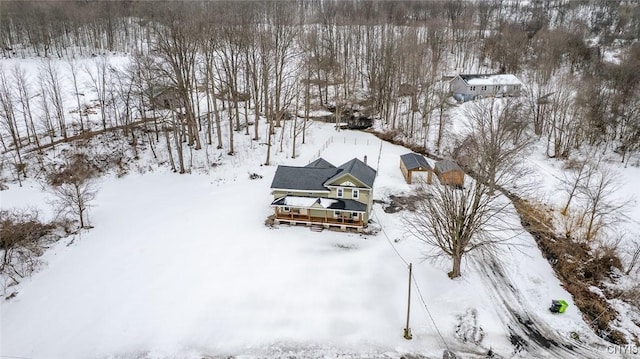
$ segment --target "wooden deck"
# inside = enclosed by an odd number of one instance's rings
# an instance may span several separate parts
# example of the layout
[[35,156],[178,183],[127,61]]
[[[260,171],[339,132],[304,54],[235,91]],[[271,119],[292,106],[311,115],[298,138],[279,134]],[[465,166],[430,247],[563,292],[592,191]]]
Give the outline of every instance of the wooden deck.
[[339,227],[360,229],[364,227],[364,222],[361,220],[354,220],[347,218],[316,217],[311,217],[313,216],[293,213],[285,213],[281,212],[276,214],[275,220],[281,222],[285,222],[293,224],[306,224],[310,225],[315,224],[320,224],[326,227]]

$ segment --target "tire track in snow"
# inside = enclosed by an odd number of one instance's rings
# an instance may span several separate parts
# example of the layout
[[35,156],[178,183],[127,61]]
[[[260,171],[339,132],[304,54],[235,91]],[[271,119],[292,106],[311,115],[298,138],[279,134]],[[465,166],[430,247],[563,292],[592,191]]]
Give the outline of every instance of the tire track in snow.
[[482,276],[491,295],[497,304],[503,308],[501,320],[509,332],[510,340],[514,347],[514,354],[524,352],[537,357],[543,357],[563,359],[572,357],[579,358],[598,358],[602,356],[586,347],[579,346],[565,339],[539,317],[527,310],[521,299],[525,296],[519,289],[514,286],[501,263],[497,260],[493,254],[484,252],[480,258],[472,261],[478,271]]

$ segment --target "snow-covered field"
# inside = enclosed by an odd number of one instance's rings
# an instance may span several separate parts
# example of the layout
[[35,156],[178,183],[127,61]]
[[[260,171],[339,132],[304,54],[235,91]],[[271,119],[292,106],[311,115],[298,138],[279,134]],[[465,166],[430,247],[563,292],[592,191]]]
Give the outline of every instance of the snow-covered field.
[[[448,279],[448,263],[424,261],[421,242],[408,237],[401,220],[403,213],[388,214],[376,203],[373,218],[382,229],[376,236],[328,231],[317,233],[303,227],[265,227],[264,220],[271,214],[269,186],[277,164],[303,165],[321,156],[335,165],[367,155],[368,163],[379,171],[374,186],[374,199],[387,202],[389,195],[407,194],[413,188],[405,183],[399,169],[399,155],[410,152],[362,132],[335,131],[331,124],[313,123],[305,145],[298,144],[299,157],[291,160],[291,140],[284,136],[283,152],[274,144],[272,166],[263,166],[266,148],[247,136],[236,134],[237,153],[231,157],[210,147],[193,153],[193,174],[179,175],[153,163],[166,162],[166,151],[158,151],[159,159],[152,162],[148,150],[125,177],[108,176],[99,179],[99,192],[89,216],[94,228],[61,240],[45,253],[41,269],[5,293],[18,292],[13,299],[0,299],[0,358],[150,358],[259,357],[401,356],[405,352],[439,358],[447,348],[466,357],[480,357],[490,349],[504,357],[607,358],[607,344],[595,337],[530,236],[522,231],[493,257],[473,256],[464,262],[462,279]],[[0,208],[38,207],[45,218],[52,218],[49,194],[42,190],[40,182],[31,179],[21,188],[15,183],[0,193]],[[547,159],[536,149],[528,159],[537,175],[541,197],[558,201],[558,179],[562,176],[561,164]],[[532,323],[536,331],[558,343],[548,348],[532,343],[524,352],[514,352],[513,335],[528,337],[519,320]],[[460,343],[456,338],[456,325],[475,330],[467,315],[461,324],[459,317],[474,310],[485,337],[480,346]],[[95,104],[97,98],[86,73],[96,71],[96,59],[83,59],[79,65],[82,106]],[[408,273],[405,261],[413,263],[415,279],[411,304],[412,341],[402,338],[406,318]],[[619,167],[624,196],[637,195],[640,169]],[[7,71],[17,64],[29,71],[32,82],[43,61],[33,59],[10,59],[1,64]],[[70,77],[62,76],[65,110],[72,111],[77,105]],[[571,304],[566,314],[553,316],[548,310],[551,299],[563,298]],[[630,209],[629,233],[639,233],[640,206],[636,204]],[[109,63],[124,67],[128,57],[110,56]],[[89,116],[94,129],[101,126],[97,114]],[[63,74],[69,65],[61,60],[54,60]],[[61,146],[47,153],[54,159],[61,152]],[[463,124],[454,121],[450,131],[459,131]],[[263,179],[249,180],[249,173],[261,174]],[[577,334],[583,343],[568,339]],[[41,110],[37,99],[33,111]],[[574,344],[573,352],[563,347]]]
[[[269,187],[276,166],[260,166],[263,158],[243,156],[242,161],[228,162],[206,174],[178,175],[161,168],[152,173],[103,178],[90,217],[95,228],[59,242],[44,255],[45,267],[11,290],[19,292],[14,299],[0,301],[0,357],[49,358],[200,358],[204,356],[335,356],[339,353],[395,357],[411,352],[439,358],[446,347],[459,352],[482,352],[479,347],[461,345],[453,338],[458,316],[473,308],[485,335],[482,346],[508,358],[514,355],[501,298],[507,297],[516,310],[542,324],[547,333],[561,341],[575,331],[586,343],[599,343],[586,324],[528,234],[520,234],[499,255],[500,264],[515,292],[494,286],[483,272],[484,264],[477,258],[465,262],[462,279],[449,280],[447,263],[424,262],[420,242],[407,237],[400,220],[402,213],[386,214],[377,203],[373,219],[385,230],[373,236],[327,231],[316,233],[304,227],[281,226],[273,229],[263,225],[271,211]],[[275,163],[305,165],[318,155],[335,164],[367,155],[368,163],[379,170],[373,193],[378,200],[411,190],[403,180],[398,167],[399,155],[408,152],[405,148],[387,144],[366,133],[346,131],[335,132],[330,124],[313,124],[309,144],[301,146],[301,156],[291,160],[278,152]],[[29,182],[22,189],[14,185],[2,194],[2,208],[31,205],[46,208],[46,196],[37,183]],[[407,341],[402,336],[406,315],[407,269],[401,257],[414,264],[415,284],[411,305],[411,328],[415,339]],[[565,298],[571,304],[566,314],[557,317],[546,310],[553,298]],[[518,357],[571,357],[567,350],[559,353],[532,348],[532,353],[514,354]],[[605,346],[576,353],[575,357],[606,357]],[[250,171],[264,176],[261,180],[249,180]]]

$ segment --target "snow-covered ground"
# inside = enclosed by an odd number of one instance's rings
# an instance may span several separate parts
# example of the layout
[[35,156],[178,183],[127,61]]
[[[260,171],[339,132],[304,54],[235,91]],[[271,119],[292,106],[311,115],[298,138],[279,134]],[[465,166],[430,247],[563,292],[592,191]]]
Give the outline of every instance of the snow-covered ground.
[[[486,274],[487,261],[477,256],[465,262],[462,279],[449,280],[447,263],[424,262],[420,242],[407,237],[401,221],[402,213],[388,214],[376,203],[373,218],[385,230],[370,236],[332,231],[314,232],[304,227],[266,227],[263,222],[271,212],[269,187],[276,166],[260,166],[264,158],[239,154],[241,160],[225,162],[206,174],[178,175],[161,168],[151,173],[103,178],[90,217],[95,228],[59,242],[43,256],[46,266],[14,288],[18,296],[0,302],[0,356],[32,358],[200,358],[204,356],[334,356],[338,353],[397,357],[407,352],[439,357],[447,346],[455,352],[485,352],[490,348],[504,357],[607,357],[606,347],[590,348],[590,352],[548,351],[532,347],[530,353],[515,354],[508,335],[519,330],[507,327],[512,320],[505,312],[503,299],[524,316],[534,318],[544,332],[561,342],[575,331],[585,343],[601,343],[583,321],[580,314],[527,233],[521,233],[497,257],[502,272],[513,291],[495,286]],[[288,159],[284,153],[276,153],[275,163],[303,165],[320,156],[335,164],[366,156],[370,165],[378,170],[374,191],[376,200],[410,191],[398,168],[399,155],[409,152],[405,148],[384,143],[368,133],[345,131],[336,132],[330,124],[313,124],[308,143],[300,147],[301,157]],[[31,205],[45,208],[47,196],[35,182],[28,182],[24,188],[13,185],[1,194],[3,208]],[[470,309],[477,310],[477,319],[485,335],[481,348],[460,344],[453,338],[458,317]],[[403,260],[414,263],[415,284],[411,305],[412,341],[402,338],[406,318],[407,268]],[[552,315],[547,309],[553,298],[565,298],[571,305],[564,315]],[[262,174],[262,179],[250,181],[248,173]]]
[[[421,242],[408,237],[401,220],[403,213],[388,214],[376,203],[373,218],[383,230],[374,236],[328,231],[317,233],[303,227],[266,227],[263,222],[271,212],[269,187],[277,164],[304,165],[320,156],[335,164],[366,156],[370,165],[378,170],[374,191],[375,199],[385,201],[391,195],[411,192],[399,171],[399,156],[409,150],[383,142],[368,133],[334,130],[332,124],[313,123],[305,145],[298,144],[299,157],[291,160],[291,140],[284,136],[283,152],[274,144],[272,166],[263,166],[266,148],[247,136],[236,134],[236,155],[227,156],[211,147],[194,153],[191,175],[178,175],[152,163],[166,162],[166,151],[158,151],[159,159],[152,162],[149,151],[141,153],[142,158],[125,177],[108,176],[99,180],[99,193],[90,212],[92,229],[60,241],[43,255],[44,267],[8,291],[18,293],[12,300],[0,299],[0,357],[47,358],[167,358],[240,356],[269,357],[387,356],[398,357],[403,353],[414,353],[440,358],[447,347],[468,357],[492,349],[503,357],[606,358],[607,344],[596,338],[528,234],[522,231],[493,257],[472,256],[464,264],[462,279],[449,280],[447,262],[432,263],[423,259]],[[53,217],[47,195],[39,181],[30,180],[21,188],[14,184],[0,194],[0,208],[35,207],[47,218]],[[545,158],[535,149],[529,159],[538,176],[541,194],[553,200],[562,171],[560,163]],[[480,347],[458,343],[455,332],[461,316],[474,310],[485,337]],[[559,344],[548,349],[532,343],[526,352],[514,353],[513,335],[527,337],[526,328],[518,325],[519,318]],[[97,98],[87,73],[97,71],[96,59],[84,59],[78,64],[82,106],[96,104]],[[407,268],[405,262],[413,262],[415,279],[411,307],[412,342],[402,338],[406,317]],[[65,60],[53,60],[60,70],[66,112],[78,107]],[[33,59],[3,59],[2,67],[8,71],[18,64],[27,70],[35,90],[36,73],[44,62]],[[625,194],[637,193],[638,168],[620,169]],[[552,299],[565,298],[571,305],[564,315],[552,315],[547,309]],[[127,56],[112,56],[109,62],[122,68],[128,62]],[[460,132],[464,126],[455,117],[449,131]],[[633,206],[629,217],[640,219],[640,206]],[[95,129],[101,126],[97,114],[89,116]],[[249,180],[249,173],[261,174],[263,179]],[[584,343],[577,343],[569,338],[577,334]],[[55,159],[61,146],[48,152]],[[35,99],[34,112],[40,111],[39,99]],[[564,347],[568,343],[577,346],[572,352]],[[312,115],[323,116],[328,113],[316,110]]]

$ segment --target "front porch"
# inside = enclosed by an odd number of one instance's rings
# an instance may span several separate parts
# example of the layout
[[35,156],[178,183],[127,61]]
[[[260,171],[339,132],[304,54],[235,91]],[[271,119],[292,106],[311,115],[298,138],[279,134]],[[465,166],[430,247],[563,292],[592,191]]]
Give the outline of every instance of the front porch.
[[357,217],[353,215],[356,213],[348,212],[340,212],[340,215],[336,215],[335,211],[323,211],[323,216],[309,214],[309,211],[305,211],[297,210],[292,208],[287,211],[283,210],[282,208],[276,207],[274,220],[275,224],[286,223],[292,224],[317,225],[321,225],[325,228],[331,228],[329,227],[339,228],[343,230],[350,229],[362,230],[366,225],[362,219],[362,213],[357,213]]

